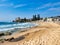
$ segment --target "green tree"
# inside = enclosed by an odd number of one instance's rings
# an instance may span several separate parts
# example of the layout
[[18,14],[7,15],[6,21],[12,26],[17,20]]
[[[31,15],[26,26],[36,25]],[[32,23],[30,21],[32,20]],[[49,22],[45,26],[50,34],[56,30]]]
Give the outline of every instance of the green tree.
[[25,23],[27,20],[25,16],[24,21]]

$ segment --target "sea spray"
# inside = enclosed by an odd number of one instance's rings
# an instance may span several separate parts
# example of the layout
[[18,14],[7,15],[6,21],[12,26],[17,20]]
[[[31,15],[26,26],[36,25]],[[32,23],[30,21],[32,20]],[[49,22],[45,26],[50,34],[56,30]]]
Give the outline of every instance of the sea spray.
[[4,22],[6,23],[1,23],[0,26],[0,31],[4,31],[13,30],[19,29],[28,28],[36,26],[36,24],[30,23],[12,23],[8,22],[10,23]]

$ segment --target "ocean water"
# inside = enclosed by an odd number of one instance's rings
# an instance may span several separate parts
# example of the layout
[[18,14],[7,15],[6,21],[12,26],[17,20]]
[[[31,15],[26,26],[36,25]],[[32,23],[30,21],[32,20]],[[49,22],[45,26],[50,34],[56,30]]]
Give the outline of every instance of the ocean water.
[[0,22],[0,31],[5,31],[17,29],[29,28],[30,27],[36,26],[36,24],[30,23],[19,23],[7,22]]

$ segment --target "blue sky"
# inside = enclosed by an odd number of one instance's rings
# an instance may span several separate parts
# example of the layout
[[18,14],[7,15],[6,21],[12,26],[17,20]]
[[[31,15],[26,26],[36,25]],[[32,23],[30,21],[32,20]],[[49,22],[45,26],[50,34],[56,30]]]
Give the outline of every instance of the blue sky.
[[25,18],[23,17],[31,18],[33,14],[40,14],[42,18],[43,17],[55,16],[60,15],[60,0],[0,0],[0,21],[10,21],[16,18],[17,17]]

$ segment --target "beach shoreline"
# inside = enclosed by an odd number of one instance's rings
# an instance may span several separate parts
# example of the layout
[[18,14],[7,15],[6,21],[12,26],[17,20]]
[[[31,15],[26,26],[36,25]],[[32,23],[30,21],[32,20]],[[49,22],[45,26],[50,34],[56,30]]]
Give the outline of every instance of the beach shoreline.
[[[17,45],[18,44],[18,45],[25,45],[25,44],[27,45],[28,44],[31,45],[31,43],[34,45],[33,43],[37,44],[35,41],[36,40],[37,42],[39,42],[38,45],[41,43],[42,40],[44,41],[42,42],[43,44],[49,44],[49,45],[52,45],[52,44],[55,45],[55,43],[49,43],[51,39],[52,40],[52,42],[54,42],[55,40],[60,40],[59,35],[60,35],[60,33],[58,33],[60,31],[60,25],[56,23],[53,22],[40,22],[40,21],[37,21],[37,22],[32,22],[32,23],[38,24],[38,26],[35,27],[32,27],[33,28],[27,29],[27,31],[23,31],[22,33],[18,32],[12,35],[12,36],[7,36],[5,37],[7,39],[11,38],[11,37],[14,37],[14,39],[12,40],[13,42],[6,41],[4,43],[0,43],[1,45]],[[59,45],[60,44],[59,41],[58,42],[56,42],[56,44],[58,44]],[[45,38],[47,38],[48,37],[49,40],[46,39],[45,41]],[[44,42],[46,41],[47,43],[43,43]],[[49,36],[49,35],[53,35],[53,36]],[[50,37],[54,37],[54,38],[50,38]],[[58,36],[58,37],[55,37],[55,36]],[[23,39],[20,39],[22,37]],[[17,40],[17,39],[20,39],[20,40]],[[44,37],[45,35],[46,37]],[[15,40],[16,42],[14,42]],[[32,42],[33,40],[34,42]],[[8,42],[9,44],[7,44]],[[43,36],[43,39],[42,39]],[[41,41],[38,41],[41,40]],[[58,29],[56,30],[56,29]],[[53,35],[53,34],[55,34]],[[54,35],[56,35],[54,36]],[[36,38],[38,38],[36,39]],[[55,38],[57,38],[55,39]],[[58,34],[58,35],[57,35]],[[38,39],[38,40],[37,40]],[[53,40],[52,40],[53,39]],[[17,40],[17,41],[16,40]],[[46,41],[47,40],[47,41]],[[54,40],[54,41],[53,40]],[[30,41],[31,41],[31,42]]]

